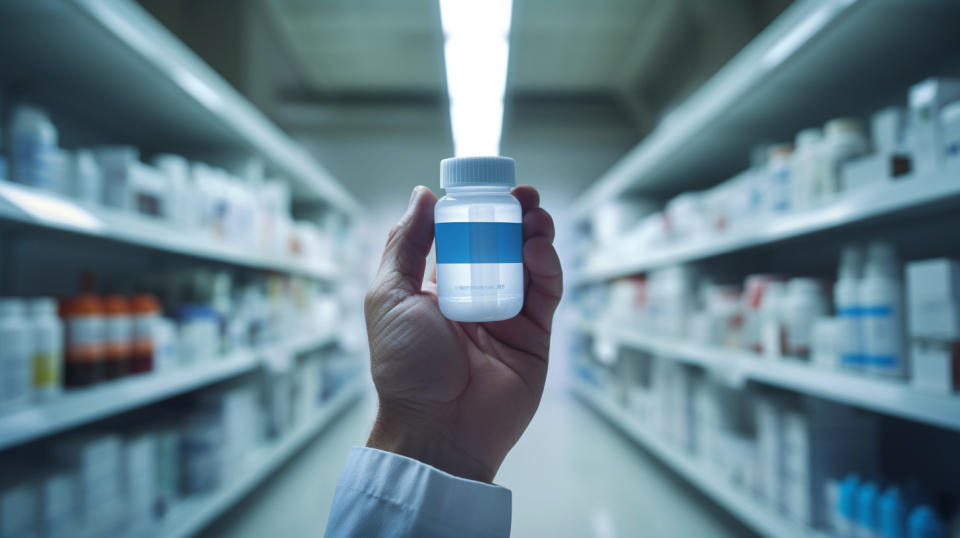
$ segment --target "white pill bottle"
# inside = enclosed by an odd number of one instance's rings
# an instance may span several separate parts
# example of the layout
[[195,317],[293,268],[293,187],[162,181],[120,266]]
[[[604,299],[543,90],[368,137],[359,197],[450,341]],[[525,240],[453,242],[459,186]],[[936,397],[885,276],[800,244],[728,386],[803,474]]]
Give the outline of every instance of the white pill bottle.
[[469,322],[482,322],[504,320],[516,316],[522,308],[524,295],[524,278],[522,258],[522,211],[519,201],[509,192],[516,183],[515,161],[506,157],[461,157],[441,160],[441,186],[447,194],[435,205],[435,221],[437,289],[440,310],[449,320]]

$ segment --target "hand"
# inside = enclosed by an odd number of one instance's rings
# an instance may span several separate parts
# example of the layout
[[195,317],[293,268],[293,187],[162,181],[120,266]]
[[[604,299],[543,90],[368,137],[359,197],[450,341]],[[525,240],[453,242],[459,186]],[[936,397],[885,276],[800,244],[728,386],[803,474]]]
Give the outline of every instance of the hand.
[[491,483],[505,455],[519,439],[537,409],[546,379],[552,319],[562,292],[562,270],[553,246],[554,226],[550,215],[539,206],[539,194],[531,186],[518,186],[512,192],[523,208],[523,256],[525,268],[525,304],[519,315],[506,321],[482,323],[453,322],[443,317],[439,309],[436,290],[436,272],[424,283],[426,258],[434,238],[434,206],[438,200],[427,187],[415,187],[407,211],[389,235],[378,273],[365,298],[365,312],[371,355],[371,370],[379,397],[379,413],[367,446],[408,456],[455,475]]

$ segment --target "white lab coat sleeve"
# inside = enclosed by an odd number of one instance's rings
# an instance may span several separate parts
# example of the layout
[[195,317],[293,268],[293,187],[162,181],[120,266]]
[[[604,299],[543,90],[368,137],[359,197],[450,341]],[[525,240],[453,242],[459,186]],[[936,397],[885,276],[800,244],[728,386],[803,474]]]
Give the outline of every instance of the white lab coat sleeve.
[[337,487],[326,529],[326,538],[365,537],[509,537],[511,521],[511,491],[503,487],[456,477],[414,459],[372,448],[354,447],[350,453]]

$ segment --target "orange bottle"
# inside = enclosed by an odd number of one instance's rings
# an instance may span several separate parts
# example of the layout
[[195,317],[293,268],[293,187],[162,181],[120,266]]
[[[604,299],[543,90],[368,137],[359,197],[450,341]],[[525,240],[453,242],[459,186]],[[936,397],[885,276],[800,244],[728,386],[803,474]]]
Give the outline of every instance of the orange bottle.
[[65,365],[65,385],[69,387],[87,386],[103,379],[104,355],[104,328],[102,303],[96,295],[84,293],[66,300],[62,303],[61,310],[66,326]]
[[115,379],[128,374],[131,362],[133,333],[132,313],[130,305],[126,298],[120,295],[108,295],[103,298],[105,337],[105,351],[104,374],[106,379]]
[[137,294],[130,300],[133,323],[133,335],[130,373],[139,373],[152,371],[154,367],[154,327],[160,313],[160,304],[155,296],[148,294]]

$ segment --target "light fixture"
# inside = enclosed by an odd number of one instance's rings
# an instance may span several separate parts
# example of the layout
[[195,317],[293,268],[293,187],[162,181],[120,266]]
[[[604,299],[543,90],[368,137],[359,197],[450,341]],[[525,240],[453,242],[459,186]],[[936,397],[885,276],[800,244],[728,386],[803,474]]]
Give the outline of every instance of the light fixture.
[[456,156],[498,155],[503,114],[503,106],[509,51],[509,35],[512,5],[511,0],[439,0],[444,38],[444,50],[452,132]]

